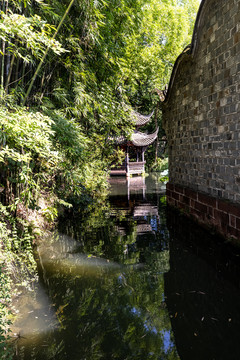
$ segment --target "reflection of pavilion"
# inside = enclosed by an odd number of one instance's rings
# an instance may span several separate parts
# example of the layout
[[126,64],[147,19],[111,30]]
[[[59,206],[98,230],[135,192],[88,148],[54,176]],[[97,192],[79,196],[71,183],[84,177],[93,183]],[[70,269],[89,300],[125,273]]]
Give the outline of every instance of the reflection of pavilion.
[[134,208],[134,217],[141,216],[148,216],[146,215],[154,216],[152,215],[158,216],[158,211],[157,206],[154,206],[150,204],[146,203],[139,205]]
[[141,177],[137,176],[139,177],[134,177],[132,178],[128,177],[127,179],[128,195],[128,200],[130,200],[130,194],[135,192],[137,193],[142,192],[143,199],[145,199],[146,184],[145,183],[145,176]]
[[122,177],[114,177],[109,179],[109,183],[111,187],[111,194],[114,195],[127,195],[128,201],[130,200],[130,194],[135,195],[141,195],[144,200],[145,198],[146,185],[145,182],[145,177],[139,176],[137,177],[128,178]]
[[[160,197],[165,194],[165,188],[159,183],[156,175],[152,174],[151,176],[146,177],[134,177],[130,178],[120,177],[113,177],[109,178],[110,190],[111,217],[115,219],[114,232],[118,238],[118,244],[122,244],[124,251],[124,263],[129,264],[136,264],[136,258],[138,263],[151,264],[158,273],[168,272],[169,268],[169,252],[166,245],[167,234],[165,224],[161,215]],[[146,258],[146,248],[149,248],[149,258]]]
[[[136,236],[141,235],[148,233],[154,235],[157,228],[157,224],[160,223],[160,216],[159,218],[157,203],[155,206],[147,200],[146,195],[146,190],[145,177],[140,176],[140,177],[125,178],[121,177],[111,178],[109,182],[111,186],[111,194],[116,196],[115,203],[114,212],[118,211],[115,206],[126,216],[130,218],[134,221],[134,229]],[[115,227],[120,236],[125,236],[127,233],[127,223],[123,224],[120,224]],[[121,197],[121,201],[116,204],[119,194],[124,195]]]
[[[118,209],[116,209],[116,201],[112,209],[112,215],[116,218],[118,218],[117,214],[123,215],[123,217],[120,216],[118,221],[115,226],[115,230],[118,236],[120,243],[124,244],[125,263],[130,264],[136,264],[136,257],[139,263],[143,263],[147,266],[150,264],[158,274],[168,272],[169,270],[169,251],[163,247],[160,252],[159,249],[155,251],[154,248],[159,246],[162,242],[164,240],[161,219],[158,211],[157,200],[156,205],[147,199],[147,196],[144,189],[132,184],[132,188],[128,187],[128,198],[125,194],[125,201],[117,204]],[[146,255],[145,249],[148,248],[152,250]],[[140,190],[142,193],[141,200],[139,194]],[[130,195],[130,189],[131,191],[131,198]]]

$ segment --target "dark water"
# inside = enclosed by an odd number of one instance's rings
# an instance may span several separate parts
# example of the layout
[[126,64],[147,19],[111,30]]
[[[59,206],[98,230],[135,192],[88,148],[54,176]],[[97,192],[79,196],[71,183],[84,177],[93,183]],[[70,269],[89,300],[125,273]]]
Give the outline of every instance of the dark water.
[[100,206],[86,216],[79,214],[61,220],[58,231],[51,237],[47,237],[39,248],[39,265],[40,281],[36,294],[36,304],[25,304],[26,314],[17,325],[23,335],[16,343],[17,359],[95,360],[100,359],[138,360],[215,359],[240,359],[240,265],[239,252],[219,239],[215,238],[175,213],[166,209],[164,189],[156,175],[146,178],[133,178],[127,184],[125,179],[116,179],[112,186],[109,201],[104,207]]

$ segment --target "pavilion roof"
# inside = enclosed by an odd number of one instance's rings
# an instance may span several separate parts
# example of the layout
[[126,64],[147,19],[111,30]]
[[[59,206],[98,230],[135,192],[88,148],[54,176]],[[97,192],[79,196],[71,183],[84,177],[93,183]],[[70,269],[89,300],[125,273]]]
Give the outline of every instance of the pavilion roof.
[[157,129],[154,133],[150,134],[142,133],[144,132],[135,131],[131,136],[130,140],[127,140],[124,136],[120,136],[116,138],[115,137],[115,142],[119,145],[126,145],[127,143],[131,143],[135,146],[140,147],[145,147],[150,145],[156,140],[158,133],[158,127]]
[[[145,147],[150,145],[154,142],[157,137],[158,133],[158,127],[157,129],[154,133],[150,134],[144,133],[137,130],[134,131],[134,132],[131,136],[130,140],[129,140],[124,136],[123,135],[116,137],[109,137],[110,140],[114,140],[117,145],[122,145],[133,144],[134,146],[141,147]],[[143,115],[134,110],[130,109],[130,107],[126,105],[125,106],[126,110],[130,110],[130,114],[131,118],[135,123],[137,129],[141,126],[142,126],[148,123],[154,113],[154,111],[153,111],[148,115]]]
[[149,146],[150,145],[156,140],[158,133],[158,127],[157,129],[154,133],[150,134],[147,134],[142,132],[136,131],[132,134],[131,139],[131,143],[136,146],[141,147]]
[[150,121],[151,118],[154,113],[154,111],[153,111],[148,115],[143,115],[133,110],[131,112],[131,116],[137,127],[138,126],[142,126],[146,124]]

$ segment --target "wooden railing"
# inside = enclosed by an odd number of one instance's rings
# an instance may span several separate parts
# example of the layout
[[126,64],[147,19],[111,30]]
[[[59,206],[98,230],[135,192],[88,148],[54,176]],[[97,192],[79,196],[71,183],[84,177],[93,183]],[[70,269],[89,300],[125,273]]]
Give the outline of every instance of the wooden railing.
[[145,162],[128,162],[126,165],[126,163],[122,165],[117,166],[111,169],[111,175],[128,175],[126,176],[133,174],[141,174],[145,172]]
[[141,174],[145,172],[145,162],[128,162],[127,167],[127,174]]

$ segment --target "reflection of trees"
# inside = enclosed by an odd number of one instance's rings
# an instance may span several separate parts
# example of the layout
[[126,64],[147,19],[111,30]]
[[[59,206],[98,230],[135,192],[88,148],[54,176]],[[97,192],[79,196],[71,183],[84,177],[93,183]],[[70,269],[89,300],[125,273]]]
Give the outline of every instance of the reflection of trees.
[[64,344],[62,351],[71,354],[71,359],[169,359],[170,354],[175,355],[174,347],[170,347],[168,351],[164,351],[163,336],[164,331],[170,331],[170,322],[165,306],[163,292],[164,288],[163,275],[156,270],[162,270],[162,264],[160,259],[152,270],[151,264],[147,263],[145,268],[136,269],[132,267],[126,267],[117,273],[109,271],[103,272],[96,277],[85,275],[72,277],[70,273],[64,273],[56,268],[49,275],[48,279],[51,296],[56,306],[62,329],[57,335]]
[[[48,240],[42,253],[43,277],[50,297],[55,307],[61,328],[43,341],[52,344],[47,348],[41,348],[41,356],[36,353],[36,357],[30,357],[25,359],[65,359],[77,360],[114,359],[140,360],[149,359],[179,359],[172,338],[169,318],[164,299],[164,283],[163,274],[169,270],[169,256],[167,244],[167,233],[165,220],[162,214],[162,206],[152,202],[153,199],[143,201],[137,197],[126,203],[124,199],[117,206],[108,206],[95,208],[91,215],[83,216],[81,220],[76,218],[62,224],[67,236],[58,234],[50,241]],[[52,258],[50,262],[46,261],[46,257]]]
[[84,214],[81,218],[70,219],[61,223],[60,231],[61,231],[76,239],[79,243],[78,251],[89,254],[106,257],[122,263],[136,263],[141,261],[141,241],[146,242],[142,251],[147,246],[157,247],[159,252],[167,247],[168,237],[168,232],[165,217],[165,196],[157,195],[153,192],[143,199],[139,194],[135,195],[132,194],[129,202],[126,193],[124,197],[115,196],[110,198],[110,202],[103,207],[99,206],[94,208],[92,212]]

